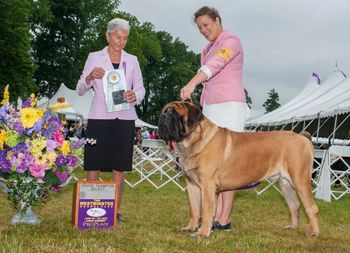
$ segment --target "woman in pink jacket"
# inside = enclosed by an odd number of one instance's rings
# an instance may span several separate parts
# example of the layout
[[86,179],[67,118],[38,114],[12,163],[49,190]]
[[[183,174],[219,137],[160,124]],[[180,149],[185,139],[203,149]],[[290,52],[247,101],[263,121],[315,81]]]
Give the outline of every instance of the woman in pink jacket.
[[[86,138],[92,138],[96,140],[96,145],[86,145],[84,152],[84,170],[87,171],[87,180],[96,182],[99,178],[100,171],[113,172],[113,180],[117,182],[118,186],[118,221],[124,220],[120,212],[121,197],[124,181],[124,171],[130,171],[132,168],[132,162],[135,127],[135,120],[137,117],[134,105],[140,104],[144,97],[145,91],[141,71],[137,57],[127,53],[123,50],[127,42],[130,27],[127,20],[116,18],[108,22],[106,37],[109,45],[100,51],[90,53],[86,61],[83,72],[76,88],[78,94],[82,95],[90,89],[94,89],[94,97],[90,108],[87,126]],[[123,101],[129,103],[129,109],[110,112],[107,109],[102,79],[104,78],[105,72],[114,69],[120,69],[125,75],[127,87],[124,93]]]
[[[189,99],[197,85],[202,84],[203,88],[201,96],[201,103],[204,115],[216,124],[234,131],[244,131],[245,121],[247,117],[248,109],[245,98],[245,94],[242,79],[243,57],[243,50],[239,38],[235,35],[223,29],[220,15],[216,9],[205,6],[197,11],[194,15],[194,20],[200,32],[209,42],[201,54],[201,67],[195,76],[181,89],[180,93],[181,99]],[[227,191],[219,194],[212,230],[219,230],[228,231],[232,230],[230,218],[234,196],[234,191]]]

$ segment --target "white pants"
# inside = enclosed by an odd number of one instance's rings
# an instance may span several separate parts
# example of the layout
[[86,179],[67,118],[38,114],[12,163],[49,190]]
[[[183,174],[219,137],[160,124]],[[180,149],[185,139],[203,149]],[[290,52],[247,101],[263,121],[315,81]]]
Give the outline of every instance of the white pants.
[[217,104],[212,104],[208,105],[203,103],[203,114],[217,125],[237,132],[244,132],[245,122],[249,115],[249,108],[246,103],[242,102],[238,102],[232,101],[233,102],[228,102]]

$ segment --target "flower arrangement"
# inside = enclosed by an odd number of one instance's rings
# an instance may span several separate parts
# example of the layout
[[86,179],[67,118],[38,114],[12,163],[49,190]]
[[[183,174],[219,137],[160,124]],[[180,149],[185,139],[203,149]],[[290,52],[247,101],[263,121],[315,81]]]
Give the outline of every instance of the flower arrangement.
[[49,193],[52,189],[57,190],[67,181],[78,161],[74,152],[84,145],[84,140],[79,140],[71,142],[64,139],[66,128],[53,109],[42,110],[36,107],[37,100],[34,94],[25,100],[19,109],[9,102],[9,97],[8,86],[6,86],[0,108],[0,180],[4,182],[8,189],[8,198],[17,210],[21,206],[20,213],[25,213],[30,206],[38,206],[47,198]]

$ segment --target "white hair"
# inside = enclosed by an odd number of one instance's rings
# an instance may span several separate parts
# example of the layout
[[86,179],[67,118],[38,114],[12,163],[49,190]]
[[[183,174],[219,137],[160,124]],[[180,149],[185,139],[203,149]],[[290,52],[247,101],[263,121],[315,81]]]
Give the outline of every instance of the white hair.
[[128,32],[129,34],[130,27],[129,22],[126,20],[119,18],[114,18],[108,22],[107,29],[107,33],[111,34],[113,31],[118,30],[124,30]]

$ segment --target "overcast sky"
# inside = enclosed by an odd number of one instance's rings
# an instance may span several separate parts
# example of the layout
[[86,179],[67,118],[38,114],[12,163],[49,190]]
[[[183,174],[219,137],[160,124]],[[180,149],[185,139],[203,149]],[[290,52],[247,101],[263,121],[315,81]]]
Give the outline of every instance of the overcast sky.
[[140,22],[150,21],[157,30],[167,31],[175,38],[177,37],[196,53],[200,53],[207,42],[199,33],[193,21],[193,13],[202,6],[206,5],[217,8],[222,18],[224,29],[232,32],[240,37],[245,52],[244,73],[243,80],[245,86],[253,100],[253,109],[263,109],[262,105],[267,98],[267,94],[270,89],[275,88],[279,94],[281,104],[286,103],[300,92],[310,78],[313,72],[317,73],[323,82],[328,75],[336,69],[335,62],[344,73],[350,76],[350,0],[295,0],[291,1],[283,0],[213,0],[209,1],[195,0],[121,0],[120,10],[125,11],[137,17]]

